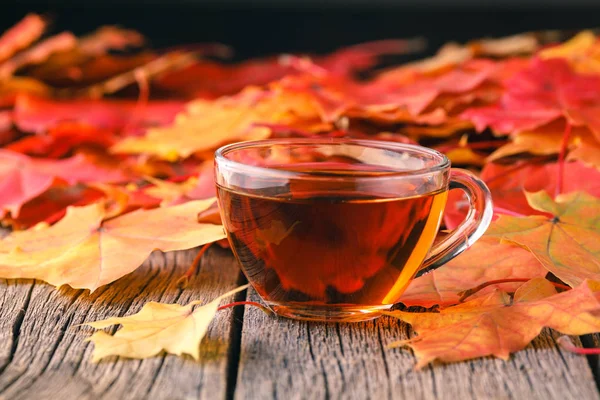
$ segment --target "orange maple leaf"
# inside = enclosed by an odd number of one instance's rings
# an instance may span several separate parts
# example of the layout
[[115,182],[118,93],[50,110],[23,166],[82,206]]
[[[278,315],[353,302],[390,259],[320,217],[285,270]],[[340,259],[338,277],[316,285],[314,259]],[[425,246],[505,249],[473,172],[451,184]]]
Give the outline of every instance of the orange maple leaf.
[[552,283],[542,278],[535,278],[520,287],[512,298],[505,292],[495,291],[484,297],[472,300],[462,304],[444,309],[439,312],[414,313],[399,311],[390,312],[386,314],[400,319],[412,325],[418,336],[412,339],[393,343],[389,346],[395,347],[407,345],[411,347],[418,359],[417,369],[435,360],[450,362],[491,355],[507,360],[511,353],[522,349],[541,332],[544,327],[548,327],[568,335],[580,335],[600,331],[600,318],[597,313],[600,309],[600,284],[592,281],[585,281],[575,289],[558,294]]

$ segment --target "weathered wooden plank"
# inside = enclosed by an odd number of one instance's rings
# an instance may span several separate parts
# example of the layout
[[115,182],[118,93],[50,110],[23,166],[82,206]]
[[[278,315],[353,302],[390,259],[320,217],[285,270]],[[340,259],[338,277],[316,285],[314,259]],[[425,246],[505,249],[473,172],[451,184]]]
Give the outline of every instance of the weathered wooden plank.
[[203,259],[200,271],[185,290],[178,289],[176,282],[193,260],[196,251],[179,252],[164,254],[157,252],[138,270],[116,282],[92,293],[64,288],[59,290],[39,282],[0,282],[0,399],[61,398],[95,399],[99,398],[142,399],[224,398],[226,393],[227,367],[233,310],[220,311],[201,347],[202,359],[199,363],[189,357],[161,356],[145,360],[108,359],[97,364],[89,362],[94,345],[84,341],[91,333],[91,328],[79,326],[83,322],[136,313],[147,301],[176,302],[182,304],[198,299],[208,300],[238,285],[239,271],[232,257],[221,249],[211,248]]
[[[353,399],[403,399],[572,399],[595,399],[600,398],[591,371],[585,358],[561,351],[554,342],[554,334],[547,330],[525,350],[517,353],[507,362],[490,358],[451,364],[437,364],[419,371],[414,370],[415,359],[409,350],[384,348],[391,341],[407,338],[410,333],[408,326],[386,317],[373,322],[350,324],[324,324],[293,321],[268,316],[249,306],[245,311],[236,399],[306,399],[336,398]],[[256,294],[250,293],[250,299],[257,300]]]

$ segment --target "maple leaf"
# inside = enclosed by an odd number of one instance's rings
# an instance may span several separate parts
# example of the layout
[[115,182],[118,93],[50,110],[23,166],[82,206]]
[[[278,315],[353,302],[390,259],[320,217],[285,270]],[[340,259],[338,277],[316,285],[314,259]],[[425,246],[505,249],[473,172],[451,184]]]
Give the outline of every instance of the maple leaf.
[[486,297],[475,299],[462,304],[444,309],[437,313],[413,313],[398,311],[385,313],[400,319],[412,325],[418,336],[412,339],[391,344],[392,347],[408,345],[412,348],[418,359],[417,369],[435,360],[450,362],[492,355],[506,360],[511,353],[522,349],[541,332],[544,327],[548,327],[568,335],[580,335],[600,331],[600,303],[597,283],[586,281],[576,288],[562,293],[557,294],[552,283],[542,278],[535,278],[520,287],[515,293],[513,300],[504,292],[494,291]]
[[257,139],[264,139],[270,136],[270,129],[258,125],[262,123],[285,124],[292,125],[296,122],[318,120],[318,115],[310,97],[301,93],[295,94],[279,90],[275,88],[270,92],[251,87],[234,97],[224,97],[213,101],[197,100],[188,104],[186,112],[178,115],[173,125],[169,127],[150,129],[144,137],[136,138],[127,138],[113,146],[112,151],[119,153],[140,153],[154,155],[166,160],[174,161],[180,158],[185,158],[197,152],[212,150],[225,143],[242,140]]
[[141,108],[136,101],[120,100],[77,100],[63,101],[44,99],[23,95],[17,97],[13,114],[13,120],[16,126],[22,131],[36,133],[42,133],[61,122],[68,121],[75,121],[93,126],[101,129],[114,130],[120,130],[132,124],[139,127],[157,126],[171,123],[175,117],[183,108],[183,103],[179,101],[150,101]]
[[203,301],[193,301],[184,306],[177,304],[167,304],[155,302],[146,303],[138,313],[124,317],[115,317],[100,321],[84,323],[96,329],[102,329],[114,325],[123,325],[113,336],[101,331],[96,332],[86,340],[94,343],[93,363],[109,356],[118,356],[142,359],[154,356],[163,351],[176,355],[189,354],[196,360],[200,360],[200,342],[207,333],[209,325],[215,316],[221,300],[248,288],[248,284],[232,290],[201,306],[195,307]]
[[68,207],[65,217],[52,226],[39,226],[26,231],[13,232],[0,241],[0,277],[11,279],[21,278],[40,279],[56,286],[68,285],[72,287],[94,290],[119,278],[137,269],[154,249],[165,251],[183,250],[225,238],[222,226],[210,224],[199,224],[196,220],[196,214],[210,206],[215,199],[209,199],[190,202],[175,206],[146,210],[138,210],[113,219],[105,220],[107,212],[102,202],[82,207]]
[[580,284],[586,279],[600,280],[600,218],[597,213],[600,208],[600,199],[583,192],[575,192],[564,195],[560,195],[554,200],[544,191],[525,194],[530,206],[536,210],[551,215],[543,216],[515,217],[503,215],[496,221],[490,225],[486,235],[503,239],[517,244],[529,249],[546,268],[564,282],[574,287]]
[[17,217],[22,204],[32,199],[47,190],[57,178],[70,184],[84,182],[117,182],[127,180],[127,175],[121,170],[99,166],[91,162],[84,156],[79,154],[68,159],[59,160],[47,159],[36,159],[7,150],[0,149],[0,191],[3,195],[0,199],[0,212],[6,210],[10,211],[13,217]]
[[596,117],[600,109],[600,77],[593,75],[576,74],[565,60],[557,58],[548,60],[534,59],[529,68],[525,69],[506,81],[506,91],[497,105],[486,107],[469,109],[462,114],[462,118],[470,120],[480,132],[488,126],[498,133],[513,133],[527,130],[531,130],[560,118],[565,118],[567,122],[575,126],[587,126],[600,138],[600,119]]
[[[462,254],[441,267],[412,281],[402,296],[398,301],[408,306],[422,306],[427,308],[437,305],[444,307],[458,303],[460,297],[459,293],[477,286],[486,282],[505,279],[528,279],[545,276],[547,271],[530,252],[518,246],[508,243],[501,243],[499,239],[483,236],[474,245]],[[493,285],[477,293],[478,296],[486,295],[495,288],[507,291],[513,291],[523,283],[503,283],[501,284]]]

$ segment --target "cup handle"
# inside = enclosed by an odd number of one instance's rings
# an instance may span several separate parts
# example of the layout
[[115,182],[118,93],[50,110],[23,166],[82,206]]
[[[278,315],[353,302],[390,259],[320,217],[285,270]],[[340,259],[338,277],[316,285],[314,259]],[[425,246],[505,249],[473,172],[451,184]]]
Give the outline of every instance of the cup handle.
[[434,246],[430,251],[427,258],[414,277],[418,277],[438,268],[460,254],[480,238],[487,229],[491,221],[493,214],[493,207],[491,194],[485,183],[473,174],[466,170],[453,168],[450,172],[450,177],[449,190],[456,189],[462,189],[466,194],[470,204],[470,209],[464,221],[446,237]]

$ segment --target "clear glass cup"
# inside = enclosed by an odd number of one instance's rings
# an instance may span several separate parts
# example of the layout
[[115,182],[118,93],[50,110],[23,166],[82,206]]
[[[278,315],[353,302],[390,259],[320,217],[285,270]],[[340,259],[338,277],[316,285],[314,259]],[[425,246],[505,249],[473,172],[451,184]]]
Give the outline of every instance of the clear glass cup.
[[[391,142],[344,139],[276,139],[232,144],[218,149],[215,156],[217,195],[222,219],[231,247],[247,278],[268,306],[279,315],[296,319],[343,322],[360,321],[378,317],[398,300],[413,278],[439,267],[472,245],[486,230],[492,218],[491,194],[485,184],[467,170],[450,169],[450,161],[441,153],[424,147]],[[442,218],[449,189],[462,189],[470,201],[470,213],[456,229],[434,244]]]

